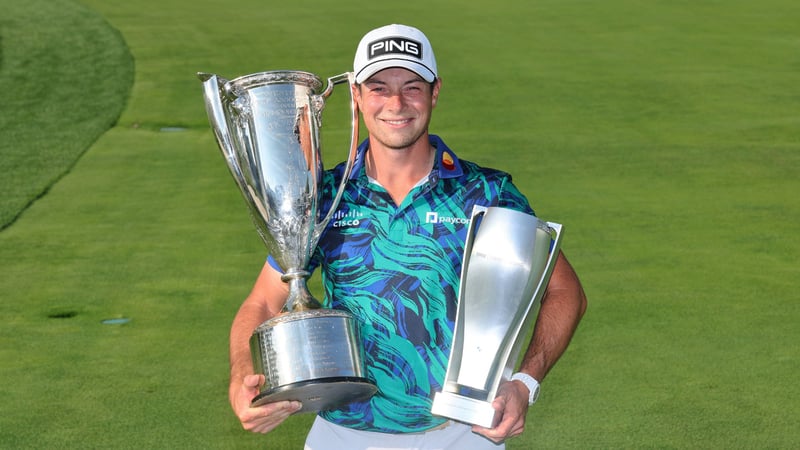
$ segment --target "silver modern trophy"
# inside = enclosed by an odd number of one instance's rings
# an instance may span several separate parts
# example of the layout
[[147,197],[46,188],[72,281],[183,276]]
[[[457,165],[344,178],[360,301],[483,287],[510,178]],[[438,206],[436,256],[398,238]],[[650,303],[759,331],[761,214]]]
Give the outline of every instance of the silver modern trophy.
[[336,210],[355,158],[358,136],[358,110],[351,90],[350,107],[352,123],[351,143],[342,182],[325,217],[318,221],[323,169],[319,135],[322,111],[336,84],[354,82],[353,73],[346,73],[330,78],[324,91],[322,81],[314,74],[296,71],[270,71],[243,76],[229,81],[212,74],[198,73],[204,87],[205,106],[219,147],[245,200],[256,228],[270,254],[283,270],[282,280],[288,284],[289,295],[281,314],[259,325],[249,341],[255,372],[265,374],[266,381],[253,401],[254,406],[284,400],[302,401],[302,412],[316,412],[374,395],[377,387],[365,377],[364,357],[357,320],[347,312],[321,308],[321,304],[311,295],[306,284],[308,263],[322,232]]
[[510,379],[524,341],[532,328],[539,303],[545,291],[559,251],[563,225],[542,221],[531,215],[505,208],[476,206],[473,210],[465,246],[453,340],[443,390],[435,394],[431,410],[433,414],[471,424],[492,428],[499,419],[491,405],[502,379]]

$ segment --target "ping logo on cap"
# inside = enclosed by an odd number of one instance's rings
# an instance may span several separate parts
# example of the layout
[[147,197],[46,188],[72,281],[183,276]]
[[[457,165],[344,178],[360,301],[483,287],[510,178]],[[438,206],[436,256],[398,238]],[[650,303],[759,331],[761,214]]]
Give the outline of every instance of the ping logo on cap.
[[398,54],[410,56],[415,58],[422,59],[422,44],[414,40],[402,37],[392,37],[388,38],[384,38],[372,42],[367,46],[368,58],[370,60],[388,54]]

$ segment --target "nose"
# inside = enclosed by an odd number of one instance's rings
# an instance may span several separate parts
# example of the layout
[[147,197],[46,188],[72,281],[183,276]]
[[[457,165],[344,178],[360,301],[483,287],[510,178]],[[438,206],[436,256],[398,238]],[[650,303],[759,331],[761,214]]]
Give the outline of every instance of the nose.
[[387,98],[386,107],[393,111],[398,111],[403,109],[405,102],[401,93],[395,93]]

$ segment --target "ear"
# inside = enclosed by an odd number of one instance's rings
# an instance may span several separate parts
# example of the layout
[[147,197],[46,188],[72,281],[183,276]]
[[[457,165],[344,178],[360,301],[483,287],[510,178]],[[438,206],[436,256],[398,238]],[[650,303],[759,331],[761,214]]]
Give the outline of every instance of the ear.
[[432,92],[432,105],[434,108],[437,104],[439,94],[442,83],[442,82],[441,78],[437,78],[433,85]]
[[351,94],[353,98],[356,102],[358,105],[360,109],[361,105],[361,84],[354,83],[350,85],[351,89]]

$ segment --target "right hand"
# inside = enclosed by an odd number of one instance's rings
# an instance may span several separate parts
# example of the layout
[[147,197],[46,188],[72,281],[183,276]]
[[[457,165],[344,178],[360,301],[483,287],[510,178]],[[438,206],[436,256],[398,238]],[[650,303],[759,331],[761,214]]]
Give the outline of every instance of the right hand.
[[242,382],[238,387],[231,384],[230,397],[231,404],[244,429],[256,433],[268,433],[285,421],[291,415],[301,408],[301,403],[296,401],[282,401],[266,404],[256,407],[250,407],[251,402],[259,393],[259,386],[264,383],[264,375],[248,375],[243,378]]

